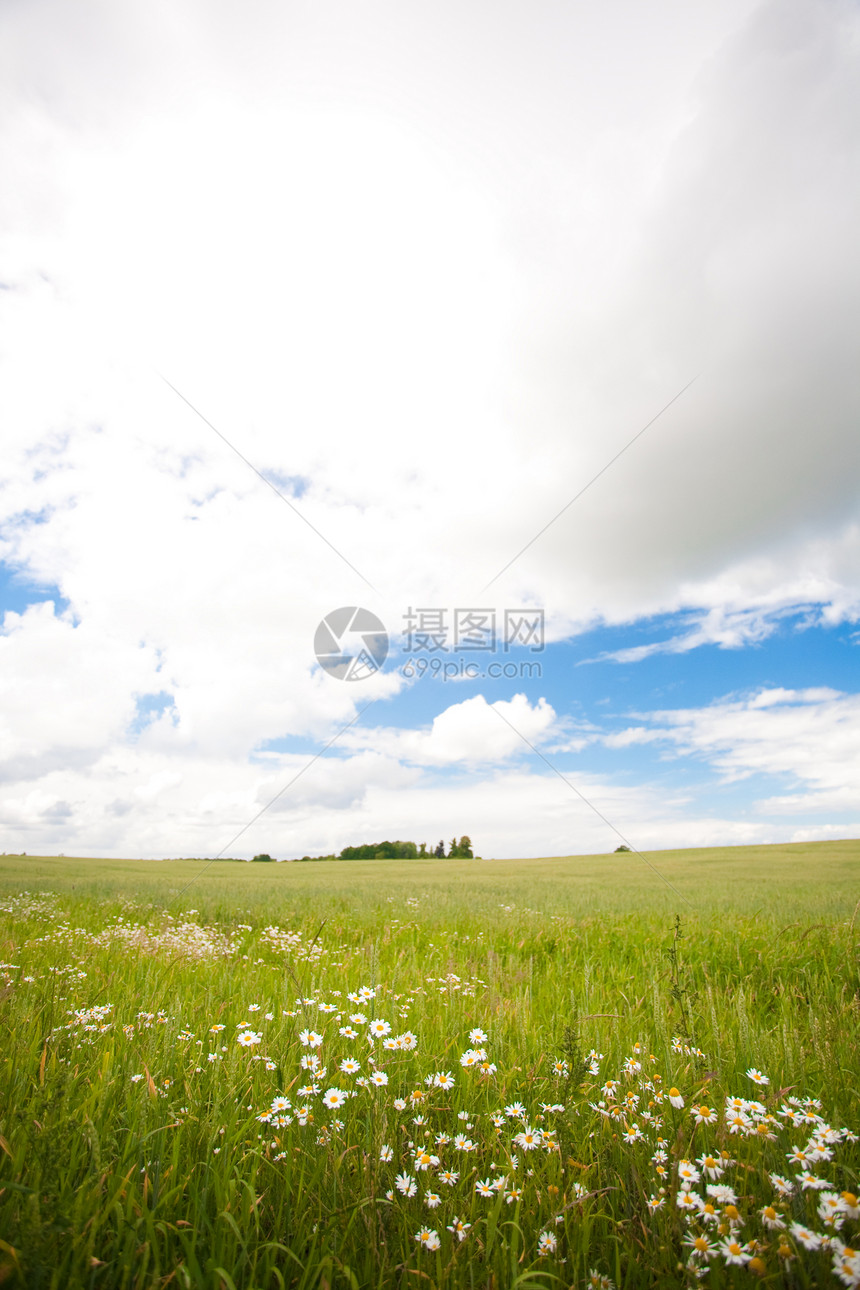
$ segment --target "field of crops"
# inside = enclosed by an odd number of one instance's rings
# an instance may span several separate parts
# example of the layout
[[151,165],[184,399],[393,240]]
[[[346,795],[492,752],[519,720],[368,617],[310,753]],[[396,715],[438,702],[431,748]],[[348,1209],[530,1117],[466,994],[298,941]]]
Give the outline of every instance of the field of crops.
[[860,1286],[858,1173],[860,1120],[860,842],[676,852],[632,855],[517,861],[363,861],[288,865],[0,857],[0,1286],[260,1290],[402,1287]]

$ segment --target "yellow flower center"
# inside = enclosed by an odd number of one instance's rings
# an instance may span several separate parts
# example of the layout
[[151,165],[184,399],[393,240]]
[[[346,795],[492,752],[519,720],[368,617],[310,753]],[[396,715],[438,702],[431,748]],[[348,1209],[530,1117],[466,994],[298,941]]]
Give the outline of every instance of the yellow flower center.
[[725,1208],[725,1216],[730,1219],[735,1219],[739,1218],[739,1212],[734,1204],[728,1204]]

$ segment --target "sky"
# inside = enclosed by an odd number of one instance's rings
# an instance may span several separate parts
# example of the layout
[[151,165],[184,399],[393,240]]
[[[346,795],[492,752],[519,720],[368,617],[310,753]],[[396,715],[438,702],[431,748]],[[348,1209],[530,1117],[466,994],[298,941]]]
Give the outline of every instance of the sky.
[[[226,3],[222,0],[3,0],[0,24],[0,851],[146,857],[322,854],[387,837],[435,843],[467,833],[485,859],[860,837],[860,256],[860,11],[846,0],[505,3]],[[320,623],[339,609],[330,640],[319,662]]]

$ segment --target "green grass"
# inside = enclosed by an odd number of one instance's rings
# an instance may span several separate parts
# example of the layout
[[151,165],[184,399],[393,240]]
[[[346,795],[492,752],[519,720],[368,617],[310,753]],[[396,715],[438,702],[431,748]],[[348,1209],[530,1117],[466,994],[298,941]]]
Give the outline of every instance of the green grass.
[[[731,1136],[722,1110],[726,1094],[759,1099],[776,1114],[789,1096],[819,1098],[826,1123],[859,1131],[858,1080],[860,842],[659,852],[648,857],[671,888],[637,855],[505,861],[344,862],[288,865],[0,857],[0,963],[0,1017],[0,1287],[324,1287],[586,1285],[592,1268],[621,1287],[693,1284],[682,1239],[692,1231],[676,1204],[676,1160],[725,1149],[737,1161],[722,1178],[738,1195],[739,1241],[757,1240],[765,1285],[833,1286],[832,1252],[815,1252],[764,1227],[758,1212],[775,1197],[768,1173],[794,1176],[785,1155],[815,1128],[778,1126],[776,1138]],[[820,1193],[799,1188],[778,1206],[785,1219],[849,1241],[859,1225],[850,1218],[831,1232],[816,1212]],[[841,1191],[857,1192],[857,1145],[843,1139],[812,1170]],[[357,1040],[338,1033],[355,1010],[417,1035],[417,1049],[386,1050],[356,1022]],[[327,1110],[325,1090],[355,1088],[338,1064],[352,1054],[368,1077],[373,1056],[389,1082]],[[315,1095],[301,1095],[302,1030],[321,1033],[326,1076]],[[506,1116],[499,1135],[490,1114],[522,1101],[527,1124],[554,1133],[534,1152],[511,1145],[524,1123]],[[641,1099],[617,1121],[593,1109],[608,1078]],[[754,1274],[717,1257],[706,1279],[711,1286],[751,1285]],[[410,1162],[423,1144],[460,1178],[452,1187]],[[290,1099],[290,1125],[258,1121],[279,1093]],[[656,1101],[657,1075],[685,1096],[683,1110]],[[721,1114],[716,1125],[694,1125],[691,1103],[711,1103]],[[468,1048],[484,1048],[492,1073],[460,1066]],[[434,1139],[463,1130],[475,1146],[466,1153]],[[503,1175],[507,1187],[484,1200],[475,1183]],[[416,1197],[401,1196],[394,1180],[403,1169],[417,1181]],[[439,1235],[440,1249],[423,1248],[414,1238],[424,1224]],[[378,988],[374,1001],[358,1006],[345,998],[364,985]],[[621,1070],[638,1042],[643,1069],[627,1079]],[[425,1076],[451,1071],[454,1087],[426,1089]],[[652,1158],[662,1137],[670,1175],[661,1180]],[[238,1027],[250,1022],[261,1042],[243,1049]],[[471,1225],[461,1243],[448,1230],[455,1216]],[[296,933],[289,945],[265,932],[271,925]],[[771,1081],[759,1090],[744,1073],[753,1066]],[[591,1048],[604,1054],[595,1075],[584,1064]],[[652,1214],[646,1202],[666,1186],[664,1206]],[[539,1239],[549,1231],[558,1249],[540,1255]],[[639,1123],[644,1140],[626,1143],[624,1129]],[[640,1118],[650,1101],[662,1128]],[[443,1198],[436,1209],[423,1202],[432,1189]],[[469,1041],[478,1026],[488,1041]],[[563,1059],[570,1076],[552,1073]]]

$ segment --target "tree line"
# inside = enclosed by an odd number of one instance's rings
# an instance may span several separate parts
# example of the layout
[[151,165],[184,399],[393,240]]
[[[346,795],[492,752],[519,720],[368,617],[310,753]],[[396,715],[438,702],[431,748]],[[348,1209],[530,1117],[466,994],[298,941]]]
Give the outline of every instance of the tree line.
[[[451,839],[447,853],[444,840],[440,840],[434,849],[430,850],[425,842],[418,844],[411,841],[386,841],[344,847],[340,853],[313,857],[306,855],[300,858],[301,862],[333,860],[402,859],[442,858],[474,858],[471,840],[468,835],[462,835],[458,842],[456,837]],[[254,856],[254,861],[265,862],[272,862],[273,858],[265,852]]]

